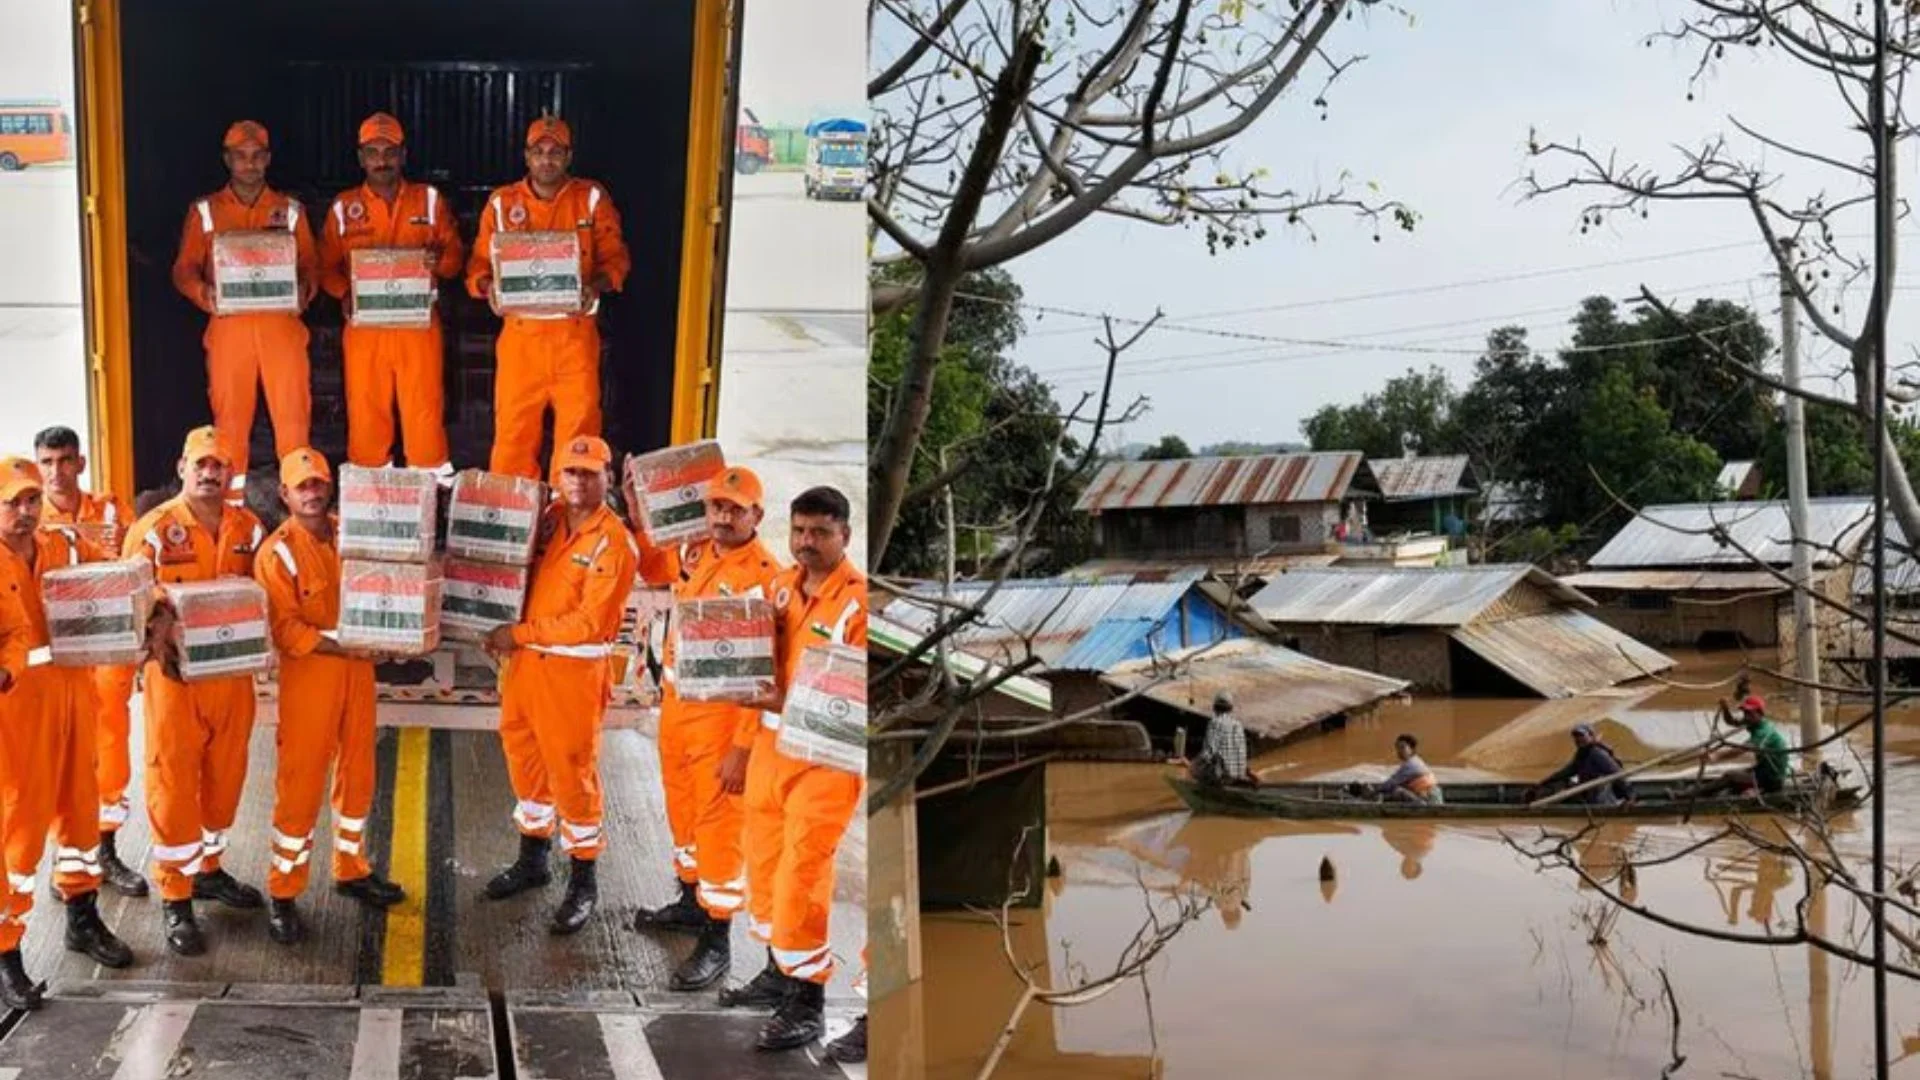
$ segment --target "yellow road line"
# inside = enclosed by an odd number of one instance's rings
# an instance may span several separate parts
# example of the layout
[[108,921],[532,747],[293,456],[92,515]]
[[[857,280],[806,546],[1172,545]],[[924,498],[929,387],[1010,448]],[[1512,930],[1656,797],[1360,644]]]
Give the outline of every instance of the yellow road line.
[[387,910],[382,961],[382,984],[393,986],[421,986],[424,980],[427,873],[427,791],[431,732],[423,726],[399,729],[392,808],[392,833],[389,851],[389,878],[406,890],[406,901]]

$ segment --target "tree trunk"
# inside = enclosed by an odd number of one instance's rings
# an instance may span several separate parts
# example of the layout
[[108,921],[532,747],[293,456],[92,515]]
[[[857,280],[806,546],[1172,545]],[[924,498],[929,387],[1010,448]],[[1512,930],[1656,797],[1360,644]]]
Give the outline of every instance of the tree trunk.
[[918,296],[911,353],[883,428],[871,451],[869,505],[869,567],[876,571],[880,568],[908,486],[914,456],[919,446],[931,408],[936,369],[943,350],[955,296],[963,274],[956,265],[929,266]]

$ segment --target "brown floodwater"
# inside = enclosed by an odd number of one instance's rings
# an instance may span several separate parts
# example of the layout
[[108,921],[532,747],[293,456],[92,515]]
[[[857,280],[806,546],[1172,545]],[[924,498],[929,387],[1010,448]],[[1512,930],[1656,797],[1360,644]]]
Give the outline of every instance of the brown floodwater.
[[[1196,1077],[1657,1078],[1674,1057],[1675,1028],[1661,973],[1670,981],[1679,1013],[1677,1077],[1838,1078],[1872,1074],[1871,972],[1803,945],[1767,946],[1714,942],[1619,913],[1566,869],[1541,870],[1502,839],[1538,840],[1539,824],[1294,822],[1196,817],[1179,808],[1154,766],[1050,765],[1048,848],[1062,866],[1039,907],[1016,911],[1007,936],[1014,956],[1039,984],[1063,987],[1106,974],[1151,916],[1167,919],[1186,895],[1210,903],[1149,965],[1147,974],[1086,1005],[1028,1010],[994,1076],[1014,1080],[1044,1077]],[[1268,779],[1385,776],[1395,734],[1412,731],[1441,779],[1538,778],[1569,755],[1568,727],[1589,720],[1629,762],[1700,741],[1713,699],[1733,691],[1654,686],[1617,697],[1564,702],[1427,699],[1384,707],[1374,718],[1262,757],[1255,765]],[[873,1077],[973,1078],[1021,992],[997,927],[988,917],[931,914],[923,920],[924,980],[873,1005]],[[1787,934],[1806,889],[1797,863],[1726,842],[1637,873],[1637,899],[1671,916],[1739,935]],[[1898,866],[1920,857],[1920,709],[1889,715],[1888,850]],[[1586,840],[1580,862],[1599,874],[1625,854],[1672,854],[1715,827],[1613,823]],[[1920,986],[1890,977],[1894,1075],[1920,1077]],[[1808,910],[1827,936],[1868,948],[1866,909],[1829,891]],[[1851,859],[1871,850],[1865,812],[1835,822],[1835,844]],[[1728,660],[1687,656],[1674,679],[1705,684],[1731,677]],[[1793,731],[1791,691],[1756,682],[1777,719]],[[1833,754],[1838,764],[1864,779],[1865,763]],[[1320,879],[1323,858],[1336,869],[1332,883]]]

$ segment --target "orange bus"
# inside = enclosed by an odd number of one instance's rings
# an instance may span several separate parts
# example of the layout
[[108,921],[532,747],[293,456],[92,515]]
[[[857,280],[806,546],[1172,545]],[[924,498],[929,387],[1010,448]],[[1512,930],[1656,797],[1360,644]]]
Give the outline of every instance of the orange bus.
[[71,160],[71,119],[58,101],[14,101],[0,100],[0,171],[17,171],[25,166]]

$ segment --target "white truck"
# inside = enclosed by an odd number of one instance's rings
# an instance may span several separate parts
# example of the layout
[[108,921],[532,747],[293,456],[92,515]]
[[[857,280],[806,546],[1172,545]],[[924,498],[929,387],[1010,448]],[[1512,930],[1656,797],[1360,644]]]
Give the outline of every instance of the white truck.
[[809,124],[805,179],[805,191],[808,199],[860,199],[865,191],[867,126],[857,120],[835,119]]

